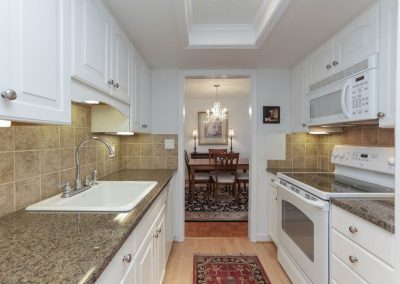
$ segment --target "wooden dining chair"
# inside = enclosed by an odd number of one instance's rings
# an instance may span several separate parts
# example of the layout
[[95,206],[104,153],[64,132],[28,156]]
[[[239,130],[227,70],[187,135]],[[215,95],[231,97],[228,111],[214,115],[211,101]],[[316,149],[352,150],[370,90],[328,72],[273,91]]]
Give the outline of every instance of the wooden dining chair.
[[239,192],[241,188],[241,184],[243,184],[243,188],[245,189],[248,188],[249,178],[249,173],[245,171],[240,171],[242,172],[238,172],[237,175],[238,190]]
[[215,155],[215,154],[226,153],[227,153],[227,149],[208,149],[209,156],[209,160],[213,160]]
[[236,187],[237,183],[237,179],[236,177],[237,173],[237,169],[239,157],[239,153],[216,153],[214,156],[214,171],[211,175],[210,173],[212,189],[212,194],[217,202],[218,190],[223,187],[228,187],[231,189],[236,201],[238,201],[238,192]]
[[193,194],[196,184],[201,184],[206,185],[206,191],[210,192],[208,197],[210,197],[211,193],[211,183],[209,173],[196,173],[192,176],[191,172],[191,168],[189,163],[189,159],[186,149],[184,153],[185,155],[185,161],[188,173],[189,181],[189,203],[192,203],[193,199]]

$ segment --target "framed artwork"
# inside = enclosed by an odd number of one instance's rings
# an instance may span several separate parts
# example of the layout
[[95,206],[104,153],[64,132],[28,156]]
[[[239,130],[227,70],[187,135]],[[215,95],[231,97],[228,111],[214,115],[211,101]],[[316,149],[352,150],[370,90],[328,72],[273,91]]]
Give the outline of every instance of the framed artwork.
[[266,124],[279,124],[280,122],[280,106],[263,106],[263,123]]
[[206,118],[207,114],[206,112],[198,112],[198,128],[199,132],[198,145],[228,145],[228,118],[222,121],[208,122]]

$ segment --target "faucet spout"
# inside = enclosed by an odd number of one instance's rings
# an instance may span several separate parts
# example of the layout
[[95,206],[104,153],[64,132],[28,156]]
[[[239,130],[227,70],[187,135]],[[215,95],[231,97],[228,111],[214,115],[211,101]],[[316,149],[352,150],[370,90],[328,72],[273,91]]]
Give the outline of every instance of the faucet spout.
[[75,156],[76,162],[76,189],[81,189],[82,185],[81,186],[80,169],[80,161],[79,157],[80,153],[80,150],[83,144],[84,144],[91,140],[96,140],[101,142],[106,145],[107,149],[108,148],[110,158],[111,157],[115,155],[115,154],[111,146],[110,142],[107,141],[107,140],[100,137],[93,136],[83,141],[78,145]]

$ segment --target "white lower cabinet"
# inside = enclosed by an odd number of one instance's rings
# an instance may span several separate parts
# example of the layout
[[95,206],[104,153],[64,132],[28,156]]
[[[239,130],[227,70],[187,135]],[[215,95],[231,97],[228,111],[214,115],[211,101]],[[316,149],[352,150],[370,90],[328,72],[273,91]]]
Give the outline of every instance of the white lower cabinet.
[[362,219],[336,206],[332,206],[332,227],[331,232],[332,246],[331,257],[332,269],[331,278],[333,283],[344,284],[367,283],[395,283],[394,278],[394,270],[392,266],[394,259],[393,251],[394,243],[394,235],[373,224]]
[[173,216],[166,213],[166,208],[173,206],[169,203],[172,199],[168,198],[170,187],[168,184],[166,187],[122,246],[96,282],[105,284],[112,283],[135,284],[158,284],[162,283],[168,258],[170,252],[170,248],[166,232],[173,230],[170,228],[166,228],[166,224],[172,225],[172,220],[166,220]]
[[278,208],[277,199],[277,191],[276,186],[274,183],[277,179],[276,175],[270,173],[268,174],[269,186],[269,234],[272,241],[277,245],[278,245],[277,230],[277,212]]

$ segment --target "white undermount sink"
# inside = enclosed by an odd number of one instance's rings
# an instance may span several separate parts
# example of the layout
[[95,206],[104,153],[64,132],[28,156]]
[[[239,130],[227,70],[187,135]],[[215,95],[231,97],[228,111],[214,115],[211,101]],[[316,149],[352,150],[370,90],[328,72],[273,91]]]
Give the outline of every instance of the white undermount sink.
[[27,207],[26,210],[31,211],[86,211],[109,212],[125,212],[133,209],[158,183],[154,181],[102,181],[97,185],[81,193],[69,198],[61,198],[61,194],[39,202]]

